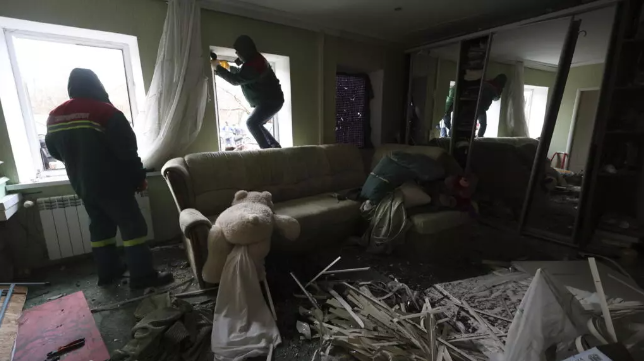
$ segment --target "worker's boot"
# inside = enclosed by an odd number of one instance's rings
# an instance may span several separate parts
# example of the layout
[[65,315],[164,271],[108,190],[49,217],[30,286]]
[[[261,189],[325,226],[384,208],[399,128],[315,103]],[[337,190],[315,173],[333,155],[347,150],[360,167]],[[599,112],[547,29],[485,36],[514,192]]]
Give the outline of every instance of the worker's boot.
[[130,288],[135,289],[140,289],[150,287],[157,287],[174,282],[174,278],[172,274],[167,272],[158,272],[153,266],[151,251],[146,243],[138,243],[135,241],[124,241],[125,256],[130,272]]
[[115,243],[109,243],[105,244],[106,240],[101,242],[92,242],[92,251],[97,267],[98,279],[97,286],[103,286],[108,285],[121,278],[128,268],[122,262],[119,258],[118,252]]

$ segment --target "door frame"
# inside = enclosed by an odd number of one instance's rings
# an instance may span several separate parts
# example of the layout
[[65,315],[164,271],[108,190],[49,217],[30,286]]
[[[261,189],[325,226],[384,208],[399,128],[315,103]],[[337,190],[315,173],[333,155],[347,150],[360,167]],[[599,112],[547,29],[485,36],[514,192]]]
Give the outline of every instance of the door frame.
[[[587,88],[577,88],[576,93],[575,101],[573,106],[573,110],[570,128],[569,129],[569,133],[567,141],[566,150],[567,157],[568,161],[564,169],[569,170],[572,146],[574,135],[578,114],[578,110],[580,103],[581,93],[588,91],[601,91],[601,87],[591,87]],[[594,127],[594,120],[593,125]]]

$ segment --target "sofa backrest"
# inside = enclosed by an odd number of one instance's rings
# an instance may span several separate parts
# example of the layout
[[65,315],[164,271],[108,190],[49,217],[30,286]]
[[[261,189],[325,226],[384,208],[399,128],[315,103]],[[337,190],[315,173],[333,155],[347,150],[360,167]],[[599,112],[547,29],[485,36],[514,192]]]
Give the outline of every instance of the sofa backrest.
[[216,215],[231,205],[234,194],[239,190],[267,191],[272,192],[274,203],[329,192],[360,187],[366,178],[360,152],[356,146],[336,144],[338,145],[308,146],[255,151],[197,153],[169,161],[164,167],[163,172],[171,187],[179,208],[195,208],[205,215]]
[[422,154],[438,161],[444,168],[447,175],[455,175],[462,174],[463,170],[456,160],[446,151],[442,147],[424,146],[415,146],[400,144],[385,144],[375,149],[375,152],[371,160],[370,169],[371,171],[384,156],[394,151],[401,151],[407,153],[418,154]]

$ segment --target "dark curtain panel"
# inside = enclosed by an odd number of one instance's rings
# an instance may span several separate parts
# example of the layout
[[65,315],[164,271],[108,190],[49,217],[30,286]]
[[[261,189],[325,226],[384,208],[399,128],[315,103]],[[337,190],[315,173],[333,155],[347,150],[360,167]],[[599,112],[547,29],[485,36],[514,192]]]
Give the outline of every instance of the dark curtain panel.
[[371,137],[370,112],[369,102],[373,97],[373,93],[368,75],[366,74],[356,74],[336,73],[336,126],[335,131],[336,139],[336,143],[343,143],[354,144],[361,148],[372,148]]

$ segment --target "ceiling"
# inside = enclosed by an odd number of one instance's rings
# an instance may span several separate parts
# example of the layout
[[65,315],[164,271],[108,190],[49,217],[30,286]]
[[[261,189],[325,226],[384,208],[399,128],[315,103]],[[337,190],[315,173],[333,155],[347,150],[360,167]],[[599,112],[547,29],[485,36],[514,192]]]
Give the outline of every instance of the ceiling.
[[552,11],[592,1],[592,0],[411,0],[201,0],[211,8],[239,15],[301,27],[312,28],[345,34],[350,34],[409,45],[423,43],[463,31],[471,32],[483,27],[498,25],[539,15]]
[[[505,62],[524,61],[526,65],[535,68],[551,68],[546,70],[553,70],[557,67],[570,20],[570,17],[533,24],[510,30],[497,33],[494,35],[490,57],[495,61]],[[572,66],[579,66],[591,64],[603,63],[607,52],[612,27],[614,12],[614,7],[585,13],[575,18],[582,19],[581,28],[582,32],[578,39],[573,58]],[[456,60],[458,55],[458,48],[457,44],[436,49],[432,49],[429,53],[440,58]]]

